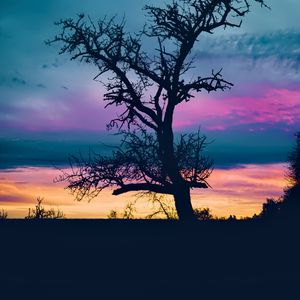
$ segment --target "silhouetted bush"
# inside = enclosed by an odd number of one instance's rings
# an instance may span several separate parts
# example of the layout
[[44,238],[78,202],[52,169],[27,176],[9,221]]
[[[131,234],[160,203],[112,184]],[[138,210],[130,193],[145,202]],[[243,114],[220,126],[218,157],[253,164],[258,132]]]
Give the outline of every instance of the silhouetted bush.
[[0,221],[1,219],[4,220],[2,219],[7,219],[8,215],[8,213],[2,209],[1,211],[0,209]]
[[134,219],[134,213],[136,210],[135,206],[135,202],[129,202],[126,206],[123,213],[123,219]]
[[194,208],[194,213],[197,219],[202,221],[209,220],[213,219],[213,215],[210,213],[210,209],[208,208],[196,208],[195,210]]
[[65,217],[64,213],[58,209],[56,210],[55,210],[52,208],[48,210],[43,207],[42,204],[43,198],[38,197],[37,199],[37,203],[34,209],[30,209],[29,207],[28,215],[24,218],[27,219],[64,219]]
[[111,210],[109,214],[107,216],[108,219],[134,219],[134,212],[136,212],[136,210],[135,205],[136,201],[131,202],[127,203],[122,213],[119,213],[115,210]]
[[272,218],[280,216],[282,204],[282,200],[280,199],[277,200],[273,198],[267,198],[265,203],[263,203],[263,206],[262,211],[260,215],[260,217],[265,218]]
[[230,221],[236,221],[237,219],[236,215],[230,215],[227,220]]
[[111,210],[109,214],[107,216],[108,219],[118,219],[118,214],[116,210]]

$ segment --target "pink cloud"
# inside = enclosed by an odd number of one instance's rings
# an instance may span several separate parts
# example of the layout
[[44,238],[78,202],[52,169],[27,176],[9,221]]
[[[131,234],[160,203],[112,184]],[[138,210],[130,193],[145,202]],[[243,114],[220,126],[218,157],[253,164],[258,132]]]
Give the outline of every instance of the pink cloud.
[[261,94],[251,96],[235,96],[218,99],[216,94],[209,96],[203,94],[203,97],[180,105],[176,113],[174,124],[176,128],[182,128],[184,123],[198,125],[203,125],[206,129],[213,130],[224,130],[232,126],[256,124],[262,124],[261,128],[263,131],[263,124],[285,123],[287,127],[298,124],[300,111],[300,90],[277,89],[270,87],[262,88]]
[[[188,103],[183,103],[177,107],[174,119],[174,127],[179,129],[201,125],[209,131],[225,130],[231,127],[242,125],[249,125],[249,130],[264,130],[264,125],[285,124],[281,130],[288,130],[299,123],[300,105],[300,89],[295,87],[290,89],[284,88],[277,88],[269,84],[263,85],[252,85],[252,93],[250,83],[243,94],[243,87],[222,93],[207,94],[203,93],[198,95]],[[106,129],[106,125],[112,119],[116,117],[120,109],[113,106],[105,109],[100,94],[104,91],[92,89],[88,91],[77,92],[65,91],[55,95],[36,95],[28,99],[24,99],[14,106],[12,112],[7,111],[7,119],[9,119],[9,127],[18,129],[22,128],[28,131],[50,131],[73,130],[102,131]],[[255,128],[250,127],[253,123]]]

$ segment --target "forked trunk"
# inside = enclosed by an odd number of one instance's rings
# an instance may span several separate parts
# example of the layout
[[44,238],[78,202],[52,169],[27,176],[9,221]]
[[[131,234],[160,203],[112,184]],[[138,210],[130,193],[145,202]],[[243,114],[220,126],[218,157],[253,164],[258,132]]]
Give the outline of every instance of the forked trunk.
[[188,222],[195,220],[195,216],[193,210],[191,202],[190,191],[188,187],[184,186],[178,186],[174,192],[174,196],[175,204],[179,220],[181,221]]

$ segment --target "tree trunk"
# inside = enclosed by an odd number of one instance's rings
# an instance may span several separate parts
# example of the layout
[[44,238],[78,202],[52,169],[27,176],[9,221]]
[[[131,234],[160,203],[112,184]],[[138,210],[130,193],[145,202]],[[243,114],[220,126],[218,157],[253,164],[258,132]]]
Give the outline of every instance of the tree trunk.
[[157,132],[158,136],[157,137],[158,139],[161,157],[164,164],[164,167],[168,175],[172,182],[175,205],[177,211],[178,217],[180,221],[189,222],[195,220],[195,218],[192,207],[190,194],[190,190],[180,173],[177,160],[175,156],[174,149],[174,135],[172,126],[173,120],[173,115],[175,107],[174,103],[176,103],[178,99],[171,98],[175,96],[169,95],[169,102],[166,110],[165,117],[162,128]]
[[190,191],[189,187],[183,186],[177,186],[174,192],[174,199],[177,212],[179,220],[181,221],[188,222],[195,220],[195,218],[191,202]]

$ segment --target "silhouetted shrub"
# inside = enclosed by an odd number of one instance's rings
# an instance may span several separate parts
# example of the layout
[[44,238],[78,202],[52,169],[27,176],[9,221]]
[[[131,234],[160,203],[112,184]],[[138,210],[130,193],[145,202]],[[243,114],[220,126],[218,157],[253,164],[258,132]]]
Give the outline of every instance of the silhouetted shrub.
[[129,202],[126,206],[123,213],[123,219],[134,219],[134,212],[136,212],[135,203],[136,202]]
[[231,221],[236,221],[237,219],[236,215],[230,215],[228,219],[226,220]]
[[0,221],[1,219],[4,220],[2,219],[7,219],[8,215],[8,213],[2,209],[1,211],[0,209]]
[[213,219],[213,215],[210,213],[210,209],[208,208],[196,208],[195,210],[194,208],[194,213],[197,219],[202,221],[209,220]]
[[119,213],[115,210],[111,210],[109,214],[107,216],[108,219],[134,219],[134,212],[136,212],[136,208],[135,207],[136,201],[131,202],[127,203],[122,213]]
[[64,213],[58,209],[59,210],[55,210],[52,208],[48,210],[43,207],[42,204],[43,198],[38,197],[37,199],[37,203],[34,209],[30,209],[29,207],[28,215],[24,218],[27,219],[64,219],[65,217]]
[[109,214],[107,216],[108,219],[117,219],[118,218],[118,214],[116,210],[111,210]]
[[265,218],[271,218],[280,216],[282,204],[282,200],[280,199],[277,200],[273,198],[267,198],[265,203],[263,203],[263,206],[262,211],[260,215],[260,217]]

